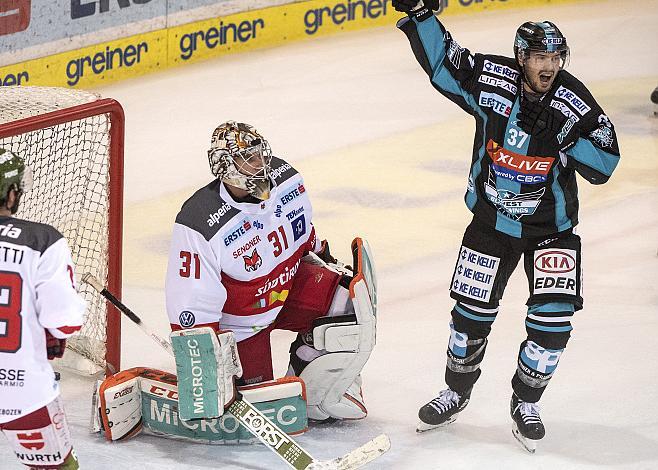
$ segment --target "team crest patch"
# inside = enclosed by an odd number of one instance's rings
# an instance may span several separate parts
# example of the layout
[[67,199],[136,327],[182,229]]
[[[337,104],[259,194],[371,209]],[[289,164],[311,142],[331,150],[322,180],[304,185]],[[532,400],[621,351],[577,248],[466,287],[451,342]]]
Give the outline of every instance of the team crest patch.
[[248,272],[255,272],[258,268],[262,266],[262,259],[258,253],[255,247],[252,254],[248,256],[243,256],[245,270]]

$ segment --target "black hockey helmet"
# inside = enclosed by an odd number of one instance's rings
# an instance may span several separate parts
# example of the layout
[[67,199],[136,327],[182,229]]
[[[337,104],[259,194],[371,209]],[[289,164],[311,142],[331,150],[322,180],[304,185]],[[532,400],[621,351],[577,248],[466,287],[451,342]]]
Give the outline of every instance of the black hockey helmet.
[[517,63],[522,67],[523,62],[527,55],[530,51],[551,52],[560,52],[562,60],[562,68],[564,68],[568,62],[569,56],[569,48],[566,38],[555,24],[549,21],[541,22],[526,22],[520,26],[517,30],[514,43],[514,52]]

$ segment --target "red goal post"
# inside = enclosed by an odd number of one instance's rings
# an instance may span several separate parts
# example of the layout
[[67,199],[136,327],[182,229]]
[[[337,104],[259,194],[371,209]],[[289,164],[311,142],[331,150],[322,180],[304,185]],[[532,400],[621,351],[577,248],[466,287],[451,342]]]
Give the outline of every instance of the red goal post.
[[[13,151],[25,159],[34,176],[34,188],[23,196],[17,217],[53,225],[66,237],[71,248],[78,281],[85,272],[91,272],[121,298],[123,191],[124,113],[121,105],[113,99],[103,99],[95,93],[61,88],[35,87],[0,87],[0,147]],[[121,322],[119,312],[85,284],[78,287],[88,305],[82,330],[68,341],[69,352],[63,357],[63,365],[83,372],[94,373],[104,369],[108,372],[120,371]]]

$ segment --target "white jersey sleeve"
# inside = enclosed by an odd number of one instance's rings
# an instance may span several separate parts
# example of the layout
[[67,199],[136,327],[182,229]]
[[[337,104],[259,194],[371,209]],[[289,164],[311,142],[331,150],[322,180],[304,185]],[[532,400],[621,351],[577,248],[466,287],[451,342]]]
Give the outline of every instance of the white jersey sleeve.
[[39,323],[51,333],[55,338],[65,339],[81,328],[85,307],[85,303],[77,293],[72,257],[65,238],[61,238],[46,250],[39,259],[36,272],[35,287],[35,303]]
[[196,326],[210,326],[218,330],[221,317],[221,310],[226,300],[226,290],[221,281],[220,255],[215,253],[209,243],[202,234],[184,225],[176,223],[174,227],[169,255],[165,287],[167,312],[172,329],[188,328]]

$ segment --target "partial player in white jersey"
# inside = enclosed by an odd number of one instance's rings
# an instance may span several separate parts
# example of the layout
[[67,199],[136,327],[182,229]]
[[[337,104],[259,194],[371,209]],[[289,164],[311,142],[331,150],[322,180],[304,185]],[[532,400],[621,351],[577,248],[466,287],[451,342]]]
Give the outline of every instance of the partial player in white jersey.
[[367,412],[361,392],[361,372],[374,342],[374,314],[367,318],[367,327],[356,317],[349,286],[354,274],[348,270],[341,272],[333,267],[327,243],[318,241],[312,221],[312,208],[302,177],[290,164],[273,156],[268,142],[251,125],[230,121],[220,125],[213,133],[209,158],[211,170],[216,179],[198,191],[184,203],[174,225],[166,281],[166,304],[172,330],[206,327],[234,333],[241,370],[240,386],[273,380],[270,333],[277,328],[300,333],[292,345],[288,375],[300,377],[304,381],[308,398],[308,418],[317,420],[365,418]]
[[19,461],[30,468],[78,469],[78,462],[72,448],[71,438],[59,394],[59,386],[49,360],[63,355],[66,338],[81,328],[85,306],[84,300],[77,294],[72,259],[67,242],[59,232],[51,226],[14,218],[22,193],[31,187],[31,173],[22,159],[11,152],[0,148],[0,429],[8,439]]

